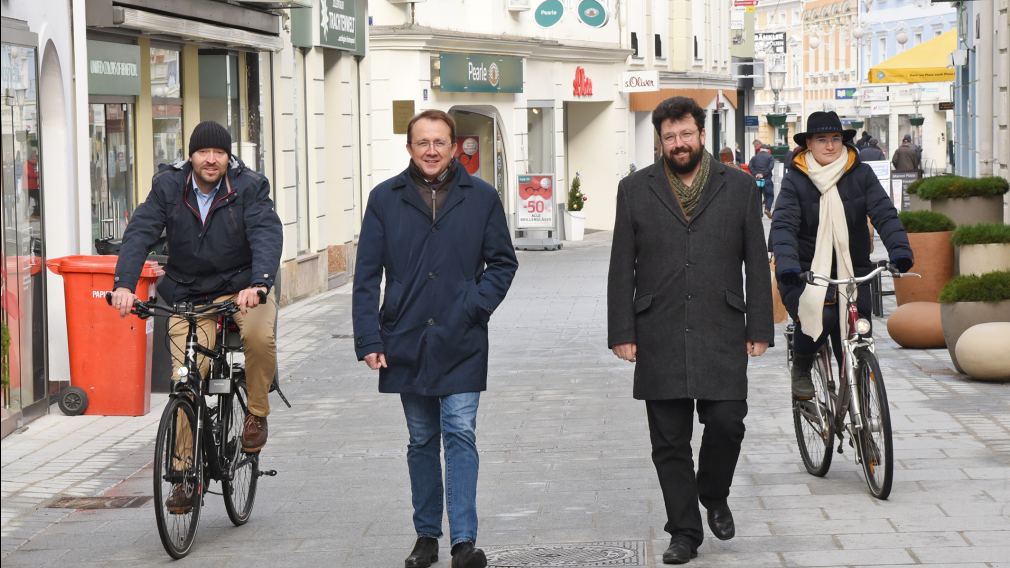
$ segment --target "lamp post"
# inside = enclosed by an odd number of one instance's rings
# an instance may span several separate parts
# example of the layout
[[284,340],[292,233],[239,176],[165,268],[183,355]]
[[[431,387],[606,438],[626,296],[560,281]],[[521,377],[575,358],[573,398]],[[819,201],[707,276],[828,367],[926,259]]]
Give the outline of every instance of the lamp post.
[[912,98],[914,105],[914,115],[909,119],[915,133],[915,143],[921,146],[921,128],[924,122],[924,117],[919,114],[919,107],[923,93],[923,88],[921,85],[912,86]]
[[783,113],[779,113],[779,105],[780,93],[784,86],[786,71],[785,66],[779,58],[768,73],[770,88],[772,89],[774,98],[773,105],[773,112],[767,115],[769,125],[775,128],[782,127],[785,123],[786,115]]

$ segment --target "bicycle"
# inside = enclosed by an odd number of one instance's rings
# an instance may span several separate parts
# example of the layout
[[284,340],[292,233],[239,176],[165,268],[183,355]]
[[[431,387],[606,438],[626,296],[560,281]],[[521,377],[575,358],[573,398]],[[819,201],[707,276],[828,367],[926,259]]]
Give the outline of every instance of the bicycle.
[[[884,381],[875,353],[871,322],[860,316],[852,299],[859,285],[886,271],[894,278],[920,276],[913,273],[902,274],[888,263],[863,276],[837,280],[808,271],[799,276],[809,285],[836,285],[839,302],[843,299],[847,317],[846,335],[835,348],[841,351],[839,366],[840,385],[836,391],[831,362],[832,350],[827,340],[817,353],[811,371],[815,394],[811,400],[793,400],[794,428],[802,460],[808,473],[820,477],[825,476],[831,466],[833,440],[838,439],[837,453],[843,454],[844,434],[848,434],[850,447],[854,447],[856,463],[860,464],[870,493],[878,499],[886,500],[890,494],[893,478],[893,448],[891,424]],[[791,323],[786,327],[787,365],[792,368],[795,324]]]
[[[141,318],[178,316],[188,324],[184,361],[173,378],[171,392],[160,421],[156,439],[153,479],[156,520],[161,541],[168,554],[176,559],[184,558],[193,547],[204,498],[211,480],[220,480],[227,514],[234,526],[241,526],[249,520],[255,500],[258,477],[277,475],[276,470],[260,471],[258,453],[243,453],[241,440],[244,419],[248,409],[244,365],[232,360],[234,354],[243,350],[232,315],[240,310],[234,301],[199,305],[184,302],[169,306],[157,304],[153,298],[148,302],[136,301],[131,312]],[[217,345],[214,350],[200,345],[197,334],[200,318],[215,318],[217,322]],[[172,510],[165,501],[180,486],[191,506]],[[211,365],[208,375],[202,378],[197,355],[206,357]],[[259,301],[266,302],[266,295],[261,292]],[[112,296],[109,292],[105,297],[110,306]]]

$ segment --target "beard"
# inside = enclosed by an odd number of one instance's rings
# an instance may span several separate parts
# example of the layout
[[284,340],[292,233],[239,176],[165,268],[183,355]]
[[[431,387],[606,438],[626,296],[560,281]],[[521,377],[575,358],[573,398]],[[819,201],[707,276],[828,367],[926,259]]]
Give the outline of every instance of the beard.
[[[673,172],[679,174],[685,174],[694,171],[698,166],[705,151],[704,146],[699,146],[696,150],[692,150],[689,146],[675,148],[668,153],[666,157],[668,165]],[[677,158],[682,158],[684,150],[687,152],[687,162],[679,162]],[[678,153],[679,156],[675,157]]]

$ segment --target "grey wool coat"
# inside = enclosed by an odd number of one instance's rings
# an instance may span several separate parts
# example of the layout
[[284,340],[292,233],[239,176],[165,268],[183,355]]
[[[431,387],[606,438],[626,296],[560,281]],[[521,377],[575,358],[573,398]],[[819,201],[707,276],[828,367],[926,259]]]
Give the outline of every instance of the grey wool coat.
[[608,344],[637,343],[634,389],[635,399],[654,400],[686,398],[710,400],[744,400],[747,394],[747,341],[772,342],[774,332],[768,258],[761,218],[761,194],[750,176],[713,160],[709,181],[690,221],[686,218],[664,172],[661,161],[624,178],[619,185],[608,285]]

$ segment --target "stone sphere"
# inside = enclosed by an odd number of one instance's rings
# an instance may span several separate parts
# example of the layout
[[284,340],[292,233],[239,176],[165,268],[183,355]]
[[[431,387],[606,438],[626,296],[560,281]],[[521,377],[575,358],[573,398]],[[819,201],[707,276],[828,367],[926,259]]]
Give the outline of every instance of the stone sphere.
[[1004,381],[1010,380],[1010,322],[992,322],[974,325],[964,332],[958,340],[955,349],[958,361],[965,374],[977,379]]
[[941,320],[940,304],[935,302],[909,302],[897,307],[887,321],[887,330],[892,339],[902,347],[920,349],[941,348],[945,347],[945,343]]

